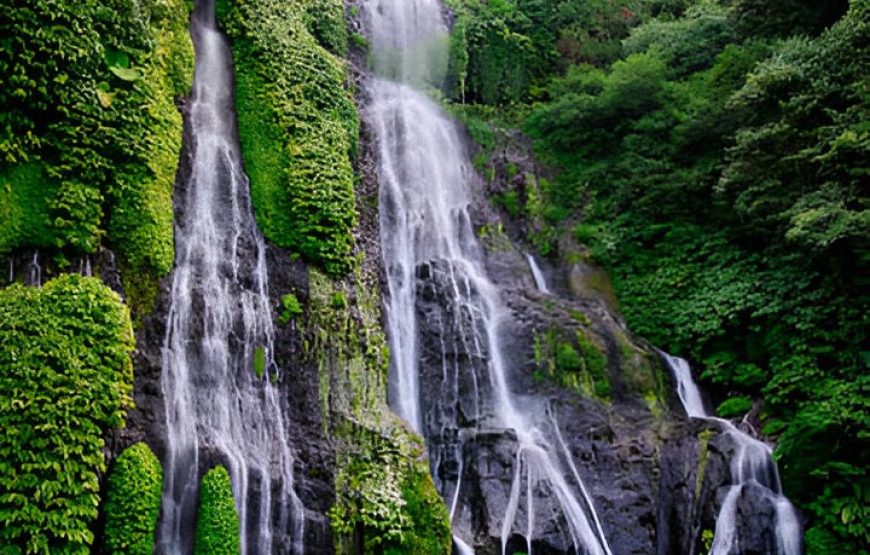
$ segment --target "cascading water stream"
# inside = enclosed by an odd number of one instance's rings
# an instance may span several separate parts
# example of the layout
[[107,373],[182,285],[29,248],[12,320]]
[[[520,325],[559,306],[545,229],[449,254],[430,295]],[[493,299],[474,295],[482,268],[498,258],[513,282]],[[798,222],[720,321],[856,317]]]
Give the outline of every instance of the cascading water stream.
[[532,254],[526,254],[527,260],[535,282],[537,288],[541,293],[548,294],[550,293],[546,281],[545,277],[536,260]]
[[233,105],[231,54],[227,42],[216,28],[213,0],[199,0],[190,24],[197,57],[190,111],[192,170],[184,191],[183,209],[176,221],[176,260],[164,347],[161,379],[166,409],[167,443],[162,517],[158,549],[159,553],[184,555],[192,553],[199,477],[211,465],[221,463],[229,469],[241,526],[240,543],[242,554],[303,553],[304,509],[294,490],[293,457],[289,449],[278,389],[270,383],[280,372],[273,360],[273,332],[264,243],[254,221],[246,176],[242,170]]
[[[448,429],[457,430],[460,437],[482,430],[496,431],[511,430],[516,434],[514,477],[501,535],[503,552],[512,536],[524,535],[531,555],[535,528],[535,502],[540,491],[547,490],[564,517],[565,531],[579,554],[610,555],[610,550],[589,497],[580,492],[585,489],[575,468],[569,482],[562,458],[571,462],[519,408],[509,386],[499,330],[506,317],[497,288],[486,275],[482,253],[471,224],[472,187],[477,178],[455,123],[419,89],[440,86],[446,62],[447,32],[437,0],[366,0],[365,7],[370,30],[374,72],[380,77],[371,79],[369,112],[378,137],[380,162],[381,243],[388,279],[387,321],[393,364],[391,371],[391,403],[397,412],[429,440]],[[442,314],[442,391],[426,393],[428,410],[421,408],[418,298],[421,279],[438,277],[450,302]],[[441,457],[452,457],[459,469],[459,476],[452,488],[436,479],[454,517],[462,483],[462,438],[452,450],[432,454],[437,466]],[[468,376],[460,374],[466,370],[446,353],[465,352],[470,359],[485,361]],[[457,538],[456,549],[462,553],[473,552],[466,539]],[[459,405],[469,406],[466,416],[473,424],[463,423],[457,414]],[[523,500],[526,519],[517,518]],[[471,382],[470,388],[460,390],[460,382]],[[445,337],[455,344],[444,345]]]
[[672,371],[676,381],[678,395],[689,417],[699,418],[718,423],[734,442],[736,449],[731,462],[731,485],[724,499],[717,518],[713,544],[709,555],[728,555],[741,552],[739,542],[738,499],[745,487],[754,485],[773,506],[776,520],[774,526],[777,542],[775,555],[801,555],[801,528],[796,511],[782,492],[778,470],[769,446],[745,433],[727,420],[707,415],[700,392],[692,377],[691,369],[687,361],[660,351],[661,355]]

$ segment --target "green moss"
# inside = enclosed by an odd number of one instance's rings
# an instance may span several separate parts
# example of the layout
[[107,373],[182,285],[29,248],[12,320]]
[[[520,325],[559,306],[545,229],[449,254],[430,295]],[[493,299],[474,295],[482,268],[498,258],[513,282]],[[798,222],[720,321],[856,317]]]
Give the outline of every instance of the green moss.
[[357,264],[351,281],[335,282],[324,273],[311,269],[309,279],[309,320],[307,324],[312,340],[305,350],[307,355],[315,358],[319,374],[321,406],[327,428],[333,415],[351,419],[372,429],[381,430],[388,412],[386,405],[386,376],[388,361],[387,341],[381,326],[380,297],[376,276],[363,276],[361,267]]
[[607,358],[602,349],[587,331],[580,329],[572,338],[557,330],[552,329],[536,336],[534,348],[537,369],[535,375],[536,379],[549,379],[560,386],[606,402],[610,400],[611,386],[607,373]]
[[138,443],[123,451],[115,461],[108,476],[107,497],[103,510],[105,515],[105,530],[104,539],[106,552],[118,555],[151,555],[154,550],[154,540],[157,521],[161,503],[162,491],[162,466],[148,446],[144,443]]
[[265,348],[261,346],[257,346],[254,352],[253,363],[253,369],[254,373],[258,379],[262,379],[265,374],[266,366],[266,361]]
[[605,400],[609,400],[611,393],[611,385],[607,373],[607,358],[601,348],[596,345],[587,335],[585,332],[578,331],[577,336],[577,341],[583,352],[586,373],[592,378],[595,395],[600,399]]
[[231,481],[227,471],[223,466],[218,466],[207,472],[201,481],[196,529],[194,555],[240,555],[240,530],[238,517],[235,506]]
[[130,357],[134,343],[129,314],[117,295],[96,279],[67,275],[51,281],[40,289],[14,285],[0,291],[0,430],[0,518],[0,545],[28,553],[86,553],[94,538],[90,528],[97,516],[100,486],[97,474],[106,470],[102,449],[106,430],[124,425],[126,410],[132,406],[132,365]]
[[382,326],[379,280],[376,274],[364,272],[362,264],[357,263],[350,277],[337,281],[314,269],[310,270],[306,330],[309,339],[304,349],[306,356],[313,358],[319,371],[320,398],[325,430],[336,446],[336,503],[329,511],[337,553],[450,553],[450,539],[448,512],[428,476],[428,466],[422,441],[390,412],[386,404],[386,392],[389,352]]
[[282,312],[278,319],[279,323],[286,324],[292,320],[302,315],[304,311],[302,306],[295,294],[291,293],[290,294],[284,295],[281,300],[282,308]]
[[[334,276],[345,274],[351,268],[352,231],[355,225],[354,178],[351,161],[357,149],[359,121],[351,95],[344,87],[346,79],[344,63],[318,43],[318,38],[336,51],[346,51],[346,33],[343,29],[343,5],[335,0],[312,0],[290,3],[273,0],[236,0],[224,21],[232,40],[237,78],[237,104],[239,127],[245,166],[251,181],[252,198],[259,226],[265,235],[276,244],[296,251]],[[342,31],[336,31],[340,20]]]
[[699,434],[698,455],[698,465],[696,470],[695,493],[694,497],[696,504],[699,502],[706,473],[709,456],[709,440],[715,433],[711,430],[704,430]]

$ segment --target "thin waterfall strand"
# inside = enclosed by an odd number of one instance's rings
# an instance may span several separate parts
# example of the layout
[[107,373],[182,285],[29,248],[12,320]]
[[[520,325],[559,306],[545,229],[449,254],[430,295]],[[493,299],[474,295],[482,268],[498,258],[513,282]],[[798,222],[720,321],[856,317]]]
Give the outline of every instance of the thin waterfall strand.
[[[225,464],[231,475],[240,525],[241,553],[303,552],[304,510],[294,490],[293,464],[277,389],[269,381],[279,375],[273,357],[273,332],[264,242],[254,223],[246,175],[242,172],[232,100],[232,64],[227,42],[216,28],[212,1],[198,1],[190,26],[197,56],[190,119],[193,137],[192,172],[186,187],[183,212],[176,229],[176,260],[164,347],[161,378],[166,408],[167,441],[163,509],[158,548],[161,553],[185,555],[192,551],[198,483],[204,453],[208,453],[207,464]],[[255,374],[255,357],[265,360],[265,375]]]

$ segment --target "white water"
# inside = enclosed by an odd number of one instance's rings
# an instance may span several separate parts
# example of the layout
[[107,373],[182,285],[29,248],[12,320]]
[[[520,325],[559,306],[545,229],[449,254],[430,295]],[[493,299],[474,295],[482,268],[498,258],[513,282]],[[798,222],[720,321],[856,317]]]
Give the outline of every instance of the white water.
[[39,250],[35,250],[30,264],[28,266],[26,283],[30,286],[41,287],[42,283],[42,269],[39,262]]
[[[416,88],[435,82],[441,67],[431,67],[446,58],[447,33],[437,0],[366,0],[365,7],[370,26],[374,70],[385,78],[372,80],[370,110],[379,143],[380,171],[381,243],[388,276],[387,324],[393,363],[391,374],[391,400],[393,408],[418,431],[426,435],[460,427],[453,407],[460,402],[458,366],[452,367],[442,358],[444,383],[454,384],[446,390],[425,392],[430,404],[442,409],[441,414],[421,414],[419,326],[416,304],[418,267],[442,275],[452,301],[454,322],[441,322],[461,331],[460,344],[451,347],[486,362],[481,376],[473,375],[473,419],[492,430],[513,429],[517,435],[513,483],[501,533],[502,550],[516,533],[526,537],[529,554],[535,534],[535,492],[549,490],[567,524],[566,536],[572,538],[576,551],[590,555],[611,554],[590,502],[577,500],[583,485],[575,468],[572,477],[577,484],[569,484],[558,451],[518,408],[508,384],[499,331],[505,315],[498,288],[488,279],[469,213],[476,176],[455,124],[436,104]],[[457,448],[460,477],[451,494],[441,489],[450,504],[451,517],[456,513],[461,484],[462,448]],[[524,499],[527,518],[518,523],[517,515]],[[457,550],[472,549],[457,536]],[[430,398],[440,394],[452,397],[450,401]]]
[[527,260],[535,282],[537,289],[541,292],[546,294],[550,293],[544,276],[533,255],[526,253]]
[[[183,209],[176,223],[176,261],[164,347],[161,378],[166,410],[167,441],[162,520],[159,535],[159,553],[188,555],[192,550],[199,478],[209,465],[224,464],[230,473],[241,526],[240,547],[244,554],[303,553],[304,510],[293,488],[293,458],[289,448],[277,389],[269,382],[279,371],[273,360],[273,333],[264,242],[256,227],[251,208],[247,178],[242,171],[232,101],[232,63],[226,39],[216,30],[212,1],[198,1],[190,24],[197,57],[189,119],[193,132],[192,173],[186,187]],[[260,349],[267,369],[261,378],[254,373],[254,358]]]
[[730,466],[732,483],[726,495],[717,518],[713,544],[710,555],[729,555],[740,552],[739,538],[738,499],[745,486],[754,484],[775,509],[776,519],[774,525],[777,541],[777,551],[774,555],[801,555],[801,528],[796,510],[782,493],[778,470],[769,446],[745,433],[727,420],[711,416],[704,409],[700,392],[692,377],[691,369],[687,361],[659,351],[675,376],[678,394],[688,416],[717,422],[733,441],[736,447]]

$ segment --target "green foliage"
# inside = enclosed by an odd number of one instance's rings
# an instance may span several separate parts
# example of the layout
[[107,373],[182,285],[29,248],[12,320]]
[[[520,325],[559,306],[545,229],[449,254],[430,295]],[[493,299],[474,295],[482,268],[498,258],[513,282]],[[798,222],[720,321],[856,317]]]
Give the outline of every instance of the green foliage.
[[433,555],[452,553],[451,529],[447,509],[433,482],[426,464],[416,464],[402,484],[402,497],[405,502],[405,512],[413,524],[412,529],[406,534],[399,546],[385,548],[385,554],[397,555],[405,553],[415,553]]
[[86,553],[94,538],[90,528],[96,517],[100,491],[98,474],[106,470],[102,449],[106,430],[123,426],[126,410],[132,406],[132,365],[130,357],[134,344],[129,314],[117,295],[96,279],[67,275],[51,281],[40,289],[14,285],[0,291],[0,427],[5,431],[0,437],[0,543],[8,553]]
[[223,21],[232,40],[236,64],[238,120],[245,166],[251,181],[252,198],[259,226],[265,236],[278,245],[299,252],[306,260],[321,265],[330,275],[342,275],[350,269],[353,229],[356,223],[353,172],[350,160],[357,150],[359,122],[351,95],[345,89],[345,64],[325,49],[317,39],[336,52],[346,52],[347,39],[343,24],[343,3],[330,0],[283,3],[277,0],[236,0]]
[[418,553],[422,555],[450,554],[452,545],[450,525],[446,506],[434,486],[425,460],[422,456],[423,446],[419,439],[396,427],[389,436],[376,441],[372,449],[352,455],[336,477],[338,499],[329,512],[333,529],[339,536],[349,536],[359,531],[364,539],[363,552],[396,555],[404,553]]
[[[27,247],[50,247],[81,253],[93,253],[107,233],[110,242],[135,270],[148,270],[164,275],[173,264],[172,190],[181,138],[181,117],[173,103],[173,97],[186,93],[192,68],[192,50],[187,31],[187,4],[179,0],[140,3],[129,0],[58,2],[43,0],[13,3],[4,11],[0,64],[6,77],[0,96],[0,170],[4,190],[0,190],[0,210],[11,217],[0,219],[0,252]],[[33,222],[33,229],[25,232],[23,217]],[[12,194],[8,187],[10,182],[16,187]]]
[[[867,50],[868,2],[856,0],[843,18],[816,37],[796,36],[775,42],[759,40],[759,35],[804,33],[831,14],[843,14],[835,2],[831,12],[813,12],[814,2],[694,2],[638,26],[624,43],[625,57],[605,67],[575,65],[548,84],[548,101],[537,105],[525,124],[542,158],[562,170],[551,188],[542,191],[555,225],[571,220],[576,238],[589,246],[592,256],[609,269],[630,328],[664,348],[691,358],[715,396],[734,395],[719,408],[727,416],[745,412],[755,399],[763,399],[764,430],[779,434],[778,454],[785,490],[809,517],[808,540],[811,551],[860,553],[870,530],[860,510],[870,487],[862,461],[868,457],[867,362],[861,353],[867,343],[868,280],[870,222],[866,186],[870,132],[868,128],[867,57],[855,54]],[[772,18],[753,32],[737,22],[764,13]],[[783,5],[802,6],[794,12],[773,17]]]
[[295,294],[292,293],[284,295],[281,300],[283,310],[278,319],[279,323],[286,324],[292,320],[302,315],[304,311],[302,306]]
[[743,416],[745,414],[752,408],[752,400],[746,397],[740,396],[730,398],[720,404],[717,409],[717,414],[723,418],[731,418]]
[[447,91],[453,100],[499,105],[506,105],[538,99],[545,94],[545,83],[550,76],[571,64],[582,63],[600,65],[615,59],[622,51],[621,41],[631,29],[656,9],[652,2],[612,0],[530,0],[512,1],[449,0],[448,4],[453,10],[456,18],[451,36]]
[[230,477],[226,469],[222,466],[218,466],[207,472],[202,479],[200,488],[194,551],[194,555],[240,555],[240,527],[235,505]]
[[47,199],[56,194],[57,184],[49,179],[42,164],[31,162],[14,165],[0,175],[0,240],[0,256],[15,247],[25,245],[35,248],[49,248],[54,246],[56,239],[48,213]]
[[346,27],[343,0],[306,0],[305,5],[305,18],[306,26],[311,34],[321,45],[335,55],[341,57],[346,57],[348,49],[348,32]]
[[683,18],[671,20],[653,19],[631,31],[630,35],[624,42],[624,49],[627,54],[644,52],[655,49],[667,63],[672,75],[682,77],[706,68],[712,64],[716,56],[729,42],[733,42],[734,32],[728,21],[728,11],[723,7],[713,2],[702,2],[688,10]]
[[105,516],[105,524],[104,541],[107,552],[120,555],[149,555],[153,553],[155,532],[162,498],[162,466],[149,447],[144,443],[137,443],[123,451],[114,462],[108,476],[107,497],[103,509]]

